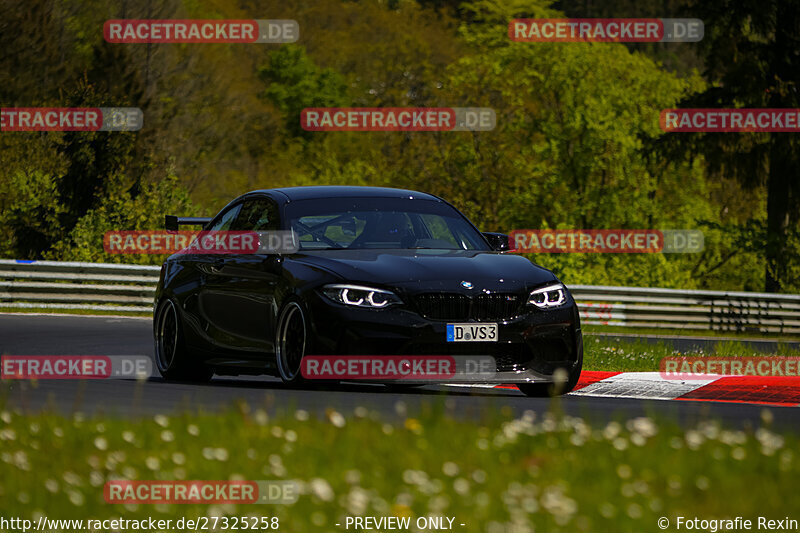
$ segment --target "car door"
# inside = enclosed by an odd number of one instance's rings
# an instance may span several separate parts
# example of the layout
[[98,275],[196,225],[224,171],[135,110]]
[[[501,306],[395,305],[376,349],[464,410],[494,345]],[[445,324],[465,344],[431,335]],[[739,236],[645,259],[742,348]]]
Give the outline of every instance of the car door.
[[[197,313],[200,318],[201,326],[207,338],[215,350],[223,350],[235,348],[239,343],[235,337],[235,324],[237,312],[232,306],[232,300],[227,296],[229,283],[228,276],[223,272],[227,255],[221,254],[197,253],[194,259],[197,265],[201,280],[198,295]],[[238,202],[220,213],[203,231],[213,234],[217,232],[232,230],[235,222],[243,206],[242,202]]]
[[[278,254],[238,254],[224,255],[218,276],[219,288],[214,298],[227,309],[225,315],[218,320],[220,331],[230,336],[225,338],[226,344],[239,350],[256,354],[260,357],[273,352],[275,320],[278,311],[275,292],[279,282],[282,263]],[[280,226],[277,204],[267,196],[254,196],[245,199],[241,209],[231,229],[235,231],[248,231],[267,232],[277,230]]]

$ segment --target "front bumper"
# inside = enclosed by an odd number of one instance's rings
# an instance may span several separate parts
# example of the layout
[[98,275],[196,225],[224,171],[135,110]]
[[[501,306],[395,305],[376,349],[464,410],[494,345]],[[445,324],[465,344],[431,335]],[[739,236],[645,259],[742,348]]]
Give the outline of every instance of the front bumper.
[[[315,341],[307,355],[412,356],[422,355],[463,357],[491,356],[495,361],[496,366],[494,375],[464,380],[454,379],[451,383],[509,383],[554,382],[553,376],[556,369],[575,370],[582,361],[583,346],[578,311],[573,299],[558,309],[542,310],[532,307],[521,315],[508,320],[498,321],[498,342],[446,342],[448,321],[427,319],[411,309],[401,306],[377,310],[357,308],[335,303],[316,293],[310,299],[309,308]],[[403,378],[402,383],[418,383]]]

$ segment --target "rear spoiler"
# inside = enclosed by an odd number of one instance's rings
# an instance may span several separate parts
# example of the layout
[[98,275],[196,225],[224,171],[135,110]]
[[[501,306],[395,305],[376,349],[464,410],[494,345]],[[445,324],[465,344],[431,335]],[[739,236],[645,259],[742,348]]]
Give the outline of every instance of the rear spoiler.
[[165,229],[169,231],[177,231],[180,225],[185,225],[204,226],[209,223],[212,219],[211,217],[180,217],[172,215],[165,215]]

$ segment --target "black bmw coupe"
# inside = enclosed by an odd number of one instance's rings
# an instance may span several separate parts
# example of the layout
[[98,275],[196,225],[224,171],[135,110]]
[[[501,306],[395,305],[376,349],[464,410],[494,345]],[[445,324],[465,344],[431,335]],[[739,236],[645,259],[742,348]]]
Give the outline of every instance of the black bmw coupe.
[[238,254],[177,253],[169,257],[162,266],[154,304],[154,330],[157,367],[165,379],[206,381],[214,375],[271,374],[290,384],[304,381],[300,369],[304,357],[321,355],[418,356],[492,356],[496,369],[486,382],[516,384],[523,393],[534,396],[568,392],[576,385],[582,368],[583,346],[577,306],[566,287],[549,271],[510,251],[507,235],[481,232],[462,214],[442,198],[414,191],[371,187],[329,186],[255,190],[232,201],[213,218],[181,218],[167,215],[167,229],[176,229],[179,224],[202,225],[204,231],[294,232],[298,247],[290,253]]

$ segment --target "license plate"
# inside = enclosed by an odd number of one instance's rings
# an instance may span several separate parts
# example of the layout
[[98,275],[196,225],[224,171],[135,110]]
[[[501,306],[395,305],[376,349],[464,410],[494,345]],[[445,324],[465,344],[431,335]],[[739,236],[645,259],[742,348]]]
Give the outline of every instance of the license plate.
[[447,324],[447,342],[498,342],[498,325],[495,323],[484,323],[480,324],[472,323],[464,323],[460,324]]

